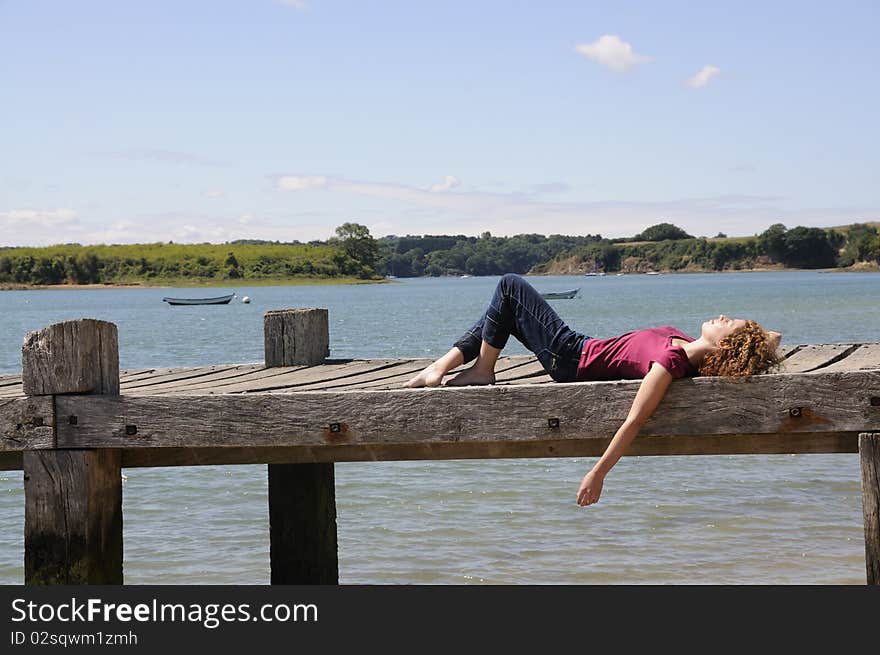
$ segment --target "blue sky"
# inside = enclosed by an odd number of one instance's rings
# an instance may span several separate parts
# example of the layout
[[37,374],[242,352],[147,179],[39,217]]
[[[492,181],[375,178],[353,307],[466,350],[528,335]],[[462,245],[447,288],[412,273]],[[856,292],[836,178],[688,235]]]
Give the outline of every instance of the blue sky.
[[0,245],[45,245],[53,243],[220,242],[240,238],[324,240],[344,221],[364,223],[376,237],[388,234],[596,234],[627,237],[656,222],[671,221],[698,235],[752,235],[773,224],[825,226],[880,219],[880,131],[877,127],[880,2],[857,2],[512,2],[338,2],[330,0],[94,1],[0,0]]

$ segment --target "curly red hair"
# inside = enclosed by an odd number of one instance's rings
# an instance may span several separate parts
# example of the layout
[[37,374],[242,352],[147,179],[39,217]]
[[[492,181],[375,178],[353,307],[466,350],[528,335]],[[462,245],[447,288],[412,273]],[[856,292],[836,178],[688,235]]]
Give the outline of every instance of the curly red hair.
[[777,351],[780,335],[766,331],[756,321],[748,320],[745,325],[720,341],[717,349],[707,354],[699,368],[699,375],[704,376],[719,376],[744,377],[764,373],[777,366],[782,360]]

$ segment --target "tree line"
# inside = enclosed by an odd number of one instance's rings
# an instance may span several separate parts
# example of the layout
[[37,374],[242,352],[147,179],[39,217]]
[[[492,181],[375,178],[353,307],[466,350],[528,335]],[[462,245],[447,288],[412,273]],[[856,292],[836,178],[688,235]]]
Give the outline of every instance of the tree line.
[[479,237],[457,236],[388,236],[378,240],[377,273],[399,277],[453,275],[494,275],[508,272],[541,274],[560,270],[560,265],[566,263],[565,270],[582,272],[705,271],[739,270],[765,267],[816,268],[848,267],[858,262],[880,264],[880,235],[875,225],[857,224],[837,229],[811,228],[800,226],[789,229],[782,224],[774,224],[762,233],[753,237],[729,238],[720,233],[714,238],[694,237],[671,223],[659,223],[630,238],[605,239],[598,235],[577,236],[525,234],[508,237],[493,237],[488,231]]
[[182,244],[166,243],[86,246],[71,244],[39,248],[0,248],[0,283],[33,285],[195,281],[278,280],[294,278],[362,278],[462,275],[498,275],[509,272],[538,274],[559,271],[563,263],[567,272],[639,272],[649,270],[686,271],[724,271],[776,266],[800,268],[848,267],[861,262],[880,265],[880,234],[875,224],[860,223],[834,229],[795,227],[775,224],[754,237],[694,237],[670,223],[659,223],[630,238],[606,239],[598,235],[581,236],[526,234],[499,238],[486,231],[478,237],[462,235],[387,236],[375,239],[364,225],[348,222],[336,228],[335,236],[325,241],[287,243],[247,240],[218,244]]
[[192,244],[155,243],[149,244],[82,246],[75,243],[41,248],[0,249],[0,282],[35,285],[164,282],[179,280],[208,281],[275,279],[297,277],[320,277],[359,276],[363,267],[337,248],[326,245],[278,244]]

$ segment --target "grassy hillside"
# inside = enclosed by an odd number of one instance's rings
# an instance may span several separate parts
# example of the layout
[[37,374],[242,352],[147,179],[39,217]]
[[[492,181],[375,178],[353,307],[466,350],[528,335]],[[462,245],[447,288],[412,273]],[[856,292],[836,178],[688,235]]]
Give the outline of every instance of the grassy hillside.
[[83,246],[73,244],[38,248],[14,248],[0,249],[0,283],[44,285],[59,284],[120,284],[131,283],[154,284],[209,284],[214,283],[284,281],[354,278],[359,274],[358,266],[337,247],[326,245],[276,244],[193,244],[154,243],[148,244]]

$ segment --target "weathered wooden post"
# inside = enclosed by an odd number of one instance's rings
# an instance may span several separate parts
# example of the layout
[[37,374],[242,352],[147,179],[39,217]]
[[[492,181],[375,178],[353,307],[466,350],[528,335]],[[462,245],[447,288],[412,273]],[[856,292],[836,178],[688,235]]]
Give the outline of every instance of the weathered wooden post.
[[[123,584],[122,492],[120,454],[116,449],[54,449],[26,450],[23,455],[25,502],[25,583],[29,585],[72,584]],[[52,396],[66,394],[119,394],[119,374],[117,329],[114,324],[91,318],[58,323],[26,335],[22,349],[22,379],[24,393],[29,396]],[[76,417],[63,417],[72,422]]]
[[859,435],[859,446],[861,469],[861,483],[864,518],[865,544],[867,583],[871,585],[880,585],[880,432],[876,433],[863,433]]
[[[268,464],[271,584],[338,584],[338,565],[334,463],[311,463],[307,464]],[[295,309],[266,312],[264,320],[265,365],[269,367],[319,364],[329,355],[329,332],[328,309]]]

